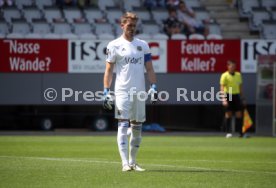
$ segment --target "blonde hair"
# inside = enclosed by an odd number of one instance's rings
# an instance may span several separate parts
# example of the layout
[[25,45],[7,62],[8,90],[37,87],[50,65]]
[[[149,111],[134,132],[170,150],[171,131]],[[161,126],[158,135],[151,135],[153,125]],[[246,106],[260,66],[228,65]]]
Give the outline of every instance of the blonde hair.
[[124,14],[123,15],[121,18],[121,24],[124,24],[130,19],[137,22],[138,21],[138,17],[135,13],[129,12],[127,12]]

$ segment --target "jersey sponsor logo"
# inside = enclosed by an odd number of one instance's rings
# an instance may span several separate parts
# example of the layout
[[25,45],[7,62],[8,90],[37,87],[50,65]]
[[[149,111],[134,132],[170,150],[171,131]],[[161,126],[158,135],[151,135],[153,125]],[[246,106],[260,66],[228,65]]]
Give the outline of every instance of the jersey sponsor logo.
[[125,61],[128,65],[129,63],[132,64],[142,64],[142,57],[137,58],[131,57],[125,57]]

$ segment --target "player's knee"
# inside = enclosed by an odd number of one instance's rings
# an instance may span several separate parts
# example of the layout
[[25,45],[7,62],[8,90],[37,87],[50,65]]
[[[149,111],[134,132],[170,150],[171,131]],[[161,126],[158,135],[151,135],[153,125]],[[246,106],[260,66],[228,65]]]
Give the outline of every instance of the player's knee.
[[141,125],[142,123],[143,122],[138,122],[134,120],[135,121],[131,121],[131,125]]
[[226,112],[225,114],[225,118],[231,118],[232,116],[232,112]]
[[141,136],[142,128],[142,124],[138,124],[140,125],[132,125],[131,128],[132,136],[135,137],[140,138]]
[[125,120],[122,120],[118,122],[118,127],[124,127],[128,128],[129,126],[129,121]]
[[119,124],[121,122],[129,122],[129,120],[127,119],[118,119]]
[[119,122],[118,123],[118,136],[123,136],[127,135],[127,131],[129,126],[129,122],[127,121],[121,121]]

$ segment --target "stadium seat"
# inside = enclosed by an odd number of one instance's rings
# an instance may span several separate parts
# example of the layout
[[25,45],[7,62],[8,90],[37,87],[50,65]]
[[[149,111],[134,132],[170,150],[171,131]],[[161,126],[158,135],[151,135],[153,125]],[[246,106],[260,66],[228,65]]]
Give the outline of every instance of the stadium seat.
[[189,7],[193,8],[194,7],[200,7],[201,5],[201,3],[197,0],[185,0],[185,4]]
[[33,33],[35,33],[39,34],[44,35],[51,32],[51,28],[49,24],[47,22],[43,21],[37,21],[32,23],[33,29]]
[[134,37],[144,40],[148,40],[152,39],[151,35],[146,33],[141,33],[139,34],[138,34]]
[[124,9],[128,11],[132,11],[134,9],[132,8],[138,7],[142,7],[141,1],[137,0],[130,0],[132,1],[128,0],[123,0]]
[[54,23],[53,26],[53,33],[58,34],[72,33],[71,32],[71,26],[67,23]]
[[17,39],[23,39],[24,37],[24,35],[20,33],[11,33],[7,34],[6,38]]
[[75,34],[79,35],[85,33],[90,33],[92,32],[92,28],[90,24],[88,23],[74,23],[73,26],[73,30]]
[[276,39],[276,21],[271,21],[271,20],[269,21],[264,21],[262,27],[260,34],[261,38],[266,39]]
[[63,17],[61,11],[56,7],[48,7],[46,8],[45,8],[44,12],[46,20],[50,23],[52,23],[54,19],[62,19]]
[[197,20],[203,23],[205,19],[206,20],[210,20],[210,18],[211,18],[209,13],[206,9],[202,8],[194,8],[195,16],[196,20]]
[[98,9],[94,7],[89,7],[84,9],[84,13],[88,22],[91,23],[95,23],[95,20],[98,19],[102,19],[104,17],[102,11],[101,11]]
[[42,14],[41,14],[40,10],[36,9],[38,8],[32,7],[28,7],[26,8],[25,8],[22,10],[25,18],[29,24],[30,23],[31,23],[34,18],[36,19],[40,19],[42,18]]
[[97,38],[94,34],[90,33],[82,33],[84,34],[80,34],[79,37],[80,39],[87,40],[95,40]]
[[97,35],[97,38],[101,40],[112,40],[116,37],[112,34],[108,33],[104,33]]
[[33,4],[33,0],[15,0],[15,5],[20,9],[24,8],[22,7],[25,6],[31,6]]
[[48,39],[60,39],[61,37],[61,35],[59,34],[52,33],[48,33],[44,35],[43,34],[43,38]]
[[149,11],[143,8],[135,8],[135,10],[134,10],[138,17],[139,17],[139,21],[138,24],[144,21],[146,21],[151,20],[151,16]]
[[168,12],[166,9],[156,9],[152,12],[153,16],[153,19],[159,24],[163,24],[163,21],[167,19],[169,17]]
[[113,28],[111,24],[107,23],[96,23],[94,24],[95,28],[95,34],[98,35],[104,33],[112,33],[113,35]]
[[78,36],[72,33],[63,33],[65,34],[61,34],[61,38],[64,39],[78,39]]
[[114,24],[115,35],[117,36],[117,37],[121,35],[122,33],[123,32],[121,27],[120,24]]
[[118,23],[118,22],[120,19],[122,15],[123,14],[121,10],[116,8],[107,8],[107,16],[108,22],[114,24],[114,23]]
[[150,34],[152,35],[160,32],[160,29],[158,25],[156,24],[143,24],[142,27],[142,33]]
[[204,40],[205,38],[203,35],[199,34],[191,34],[190,36],[189,34],[189,39],[192,40]]
[[40,39],[44,37],[40,34],[38,33],[28,33],[30,34],[26,34],[25,37],[25,38],[30,39]]
[[0,34],[0,39],[2,39],[6,38],[6,35],[1,33]]
[[271,14],[271,18],[276,21],[276,11],[272,11]]
[[29,32],[30,34],[31,29],[28,23],[23,21],[15,21],[14,23],[13,21],[12,28],[12,33],[18,33],[24,35],[28,34]]
[[7,8],[3,9],[3,15],[6,21],[6,22],[11,23],[11,19],[14,18],[21,18],[21,14],[19,10],[17,8],[11,7],[5,7]]
[[76,7],[71,7],[69,8],[64,8],[63,10],[64,16],[68,23],[73,23],[75,19],[81,19],[82,17],[82,15],[80,9],[79,9]]
[[41,9],[42,9],[46,6],[49,6],[47,7],[52,6],[54,5],[54,1],[52,0],[35,0],[35,2],[38,8]]
[[152,34],[152,38],[158,40],[167,40],[169,37],[165,34],[161,33],[157,33],[153,35]]
[[101,0],[99,1],[98,2],[98,8],[99,6],[100,10],[105,11],[106,9],[106,7],[115,7],[116,5],[113,0]]
[[209,31],[210,34],[214,34],[221,35],[221,30],[220,25],[216,24],[217,23],[213,23],[208,25]]
[[2,22],[1,20],[0,25],[0,34],[5,36],[5,35],[9,33],[9,27],[7,23],[6,22]]
[[188,37],[184,34],[179,34],[181,33],[177,34],[173,34],[171,37],[172,40],[186,40],[187,38]]
[[239,13],[241,17],[250,17],[251,12],[253,7],[260,7],[260,4],[258,0],[240,0],[238,1]]
[[276,1],[274,0],[261,0],[260,2],[262,7],[264,7],[268,10],[271,10],[271,7],[276,7]]
[[259,31],[261,28],[263,19],[264,20],[269,20],[270,18],[269,12],[264,8],[253,8],[252,11],[252,15],[249,21],[249,26],[250,30],[255,31]]
[[211,40],[216,40],[223,39],[223,37],[221,35],[217,34],[210,34],[208,35],[207,35],[206,39]]

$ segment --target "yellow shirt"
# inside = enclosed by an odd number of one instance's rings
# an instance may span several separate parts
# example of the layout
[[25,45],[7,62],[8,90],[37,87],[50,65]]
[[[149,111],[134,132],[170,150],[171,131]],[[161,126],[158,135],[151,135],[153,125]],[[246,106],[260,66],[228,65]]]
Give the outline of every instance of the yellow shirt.
[[[220,85],[223,85],[224,87],[224,92],[228,93],[229,94],[240,94],[240,86],[242,83],[242,78],[240,73],[236,71],[234,75],[232,75],[227,71],[221,75],[220,81]],[[232,87],[232,91],[231,93],[231,89]]]

